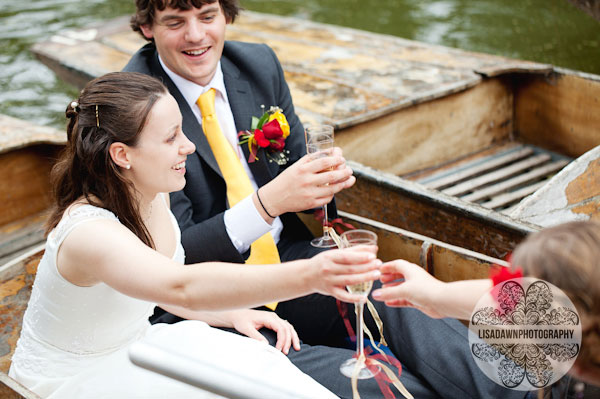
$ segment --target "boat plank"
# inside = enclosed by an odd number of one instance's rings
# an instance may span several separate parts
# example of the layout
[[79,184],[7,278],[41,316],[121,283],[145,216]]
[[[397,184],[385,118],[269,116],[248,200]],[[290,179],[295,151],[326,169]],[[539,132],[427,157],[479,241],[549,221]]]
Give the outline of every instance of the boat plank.
[[437,165],[429,168],[419,170],[401,175],[400,177],[422,184],[429,181],[430,177],[435,176],[445,177],[451,171],[460,170],[467,167],[480,159],[493,156],[499,153],[504,153],[522,146],[520,142],[512,141],[508,135],[506,140],[493,143],[489,146],[479,150],[448,161],[441,162]]
[[474,165],[472,164],[457,171],[446,171],[447,176],[439,178],[432,176],[426,181],[421,181],[419,182],[432,189],[439,189],[446,186],[458,183],[458,182],[505,164],[521,159],[532,154],[534,149],[527,147],[522,148],[518,148],[509,152],[483,158],[477,161]]
[[546,176],[551,173],[554,173],[566,166],[570,162],[566,160],[559,160],[532,170],[524,174],[522,174],[494,185],[483,188],[472,193],[461,197],[462,200],[474,202],[502,192],[511,189],[535,179]]
[[503,207],[509,204],[517,201],[533,193],[540,188],[547,182],[543,181],[540,181],[511,192],[507,193],[501,194],[492,198],[488,201],[481,203],[482,206],[492,209]]
[[441,190],[446,194],[455,196],[460,195],[495,181],[501,180],[518,173],[545,163],[552,159],[550,154],[542,153],[497,170],[448,188]]

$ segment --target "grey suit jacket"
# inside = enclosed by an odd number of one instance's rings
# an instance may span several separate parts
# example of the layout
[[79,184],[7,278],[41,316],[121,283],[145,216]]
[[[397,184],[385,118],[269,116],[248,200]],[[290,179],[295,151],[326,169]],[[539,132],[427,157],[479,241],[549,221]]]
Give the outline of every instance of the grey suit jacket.
[[[233,245],[225,229],[223,214],[228,207],[225,182],[200,125],[178,89],[161,67],[155,46],[150,42],[138,51],[125,67],[125,71],[144,73],[158,78],[165,84],[178,103],[183,116],[183,131],[196,147],[196,152],[188,157],[186,164],[186,186],[182,191],[171,194],[171,207],[182,231],[182,241],[186,254],[186,264],[214,260],[242,263],[249,253],[240,255]],[[263,114],[262,104],[267,109],[271,106],[280,106],[290,123],[290,134],[285,143],[285,149],[289,151],[289,162],[284,167],[268,161],[263,148],[258,151],[258,161],[248,164],[259,187],[267,183],[306,153],[303,127],[295,112],[290,93],[280,64],[272,49],[265,45],[227,41],[221,59],[224,80],[237,131],[249,130],[252,116],[259,116]],[[280,217],[284,226],[278,246],[282,260],[287,260],[313,255],[295,243],[309,240],[312,236],[295,214],[285,214]],[[330,215],[335,216],[335,208],[330,206]],[[247,158],[248,154],[247,146],[242,146]]]

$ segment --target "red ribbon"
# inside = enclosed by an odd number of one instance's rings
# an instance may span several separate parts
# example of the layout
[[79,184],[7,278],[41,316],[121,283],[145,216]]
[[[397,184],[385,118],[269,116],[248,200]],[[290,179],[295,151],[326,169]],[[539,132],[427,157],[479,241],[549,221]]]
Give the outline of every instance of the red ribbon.
[[522,278],[523,274],[521,270],[517,269],[513,272],[507,267],[500,266],[497,268],[492,268],[490,271],[490,278],[495,286],[503,282],[508,280]]
[[[514,271],[511,270],[511,267],[502,266],[495,264],[490,268],[489,277],[492,281],[494,286],[508,280],[522,278],[523,274],[520,267],[514,267]],[[511,266],[511,254],[510,253],[506,256],[506,260]]]
[[[401,363],[393,356],[379,353],[371,354],[374,350],[368,346],[364,351],[366,357],[365,362],[366,367],[373,373],[380,389],[384,396],[384,399],[397,399],[390,387],[393,383],[386,373],[379,369],[379,368],[373,360],[385,362],[394,366],[398,369],[398,378],[400,378],[402,370]],[[336,299],[336,303],[338,310],[346,328],[351,341],[356,343],[357,338],[350,321],[348,317],[347,307],[340,301]],[[357,357],[356,352],[352,357]]]
[[329,221],[324,222],[324,211],[321,209],[314,211],[314,218],[320,222],[325,226],[334,228],[337,234],[341,234],[347,230],[352,230],[356,229],[352,224],[344,222],[340,217],[336,218]]

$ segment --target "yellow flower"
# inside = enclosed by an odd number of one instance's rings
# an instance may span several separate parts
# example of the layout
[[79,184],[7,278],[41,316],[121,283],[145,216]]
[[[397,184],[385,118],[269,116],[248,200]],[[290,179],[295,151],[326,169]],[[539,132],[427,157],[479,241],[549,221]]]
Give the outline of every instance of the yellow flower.
[[279,122],[280,127],[283,134],[284,139],[288,137],[290,133],[290,127],[285,116],[281,110],[282,109],[278,109],[278,110],[274,112],[270,115],[268,120],[269,122],[275,119]]

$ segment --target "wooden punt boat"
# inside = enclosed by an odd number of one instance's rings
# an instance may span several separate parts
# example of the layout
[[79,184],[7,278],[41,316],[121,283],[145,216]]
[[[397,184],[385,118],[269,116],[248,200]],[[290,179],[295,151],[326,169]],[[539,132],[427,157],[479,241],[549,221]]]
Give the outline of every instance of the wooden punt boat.
[[[0,115],[0,194],[0,198],[5,205],[0,213],[0,248],[2,254],[0,264],[0,398],[11,398],[40,399],[37,395],[7,376],[11,358],[21,329],[22,318],[29,299],[38,264],[44,249],[42,226],[50,201],[49,173],[58,153],[64,144],[65,134],[53,129],[37,126],[27,122]],[[486,277],[491,264],[507,265],[503,261],[376,221],[341,211],[343,219],[358,228],[369,228],[379,235],[380,257],[385,260],[404,258],[421,264],[436,276],[446,281]],[[306,223],[317,233],[321,225],[310,215],[301,215]]]
[[[336,127],[336,141],[352,163],[359,183],[338,196],[339,209],[360,215],[494,257],[502,258],[527,234],[540,228],[540,223],[512,213],[522,199],[547,184],[549,178],[569,163],[600,144],[600,113],[589,111],[600,102],[600,77],[541,64],[476,53],[297,19],[243,11],[239,20],[228,28],[227,39],[266,42],[275,50],[283,65],[299,116],[306,124],[329,123]],[[129,29],[126,18],[120,18],[101,25],[75,31],[65,31],[33,47],[32,51],[66,81],[81,86],[91,78],[110,71],[120,70],[144,41]],[[595,217],[597,210],[597,185],[591,178],[597,166],[592,162],[585,178],[578,179],[580,194],[558,193],[565,209],[578,208],[569,217]],[[540,219],[552,222],[556,218],[542,215]]]
[[[44,243],[42,227],[50,201],[49,173],[58,153],[64,144],[65,133],[52,129],[38,126],[0,114],[0,198],[5,205],[0,214],[0,282],[0,398],[11,398],[40,399],[37,395],[7,376],[11,358],[21,329],[22,318],[28,302],[39,261],[43,253]],[[385,260],[404,258],[421,264],[438,277],[447,281],[459,279],[486,277],[491,264],[507,265],[503,261],[372,220],[341,211],[342,217],[357,228],[369,228],[379,235],[380,257]],[[306,223],[318,233],[320,224],[312,216],[302,215]]]

